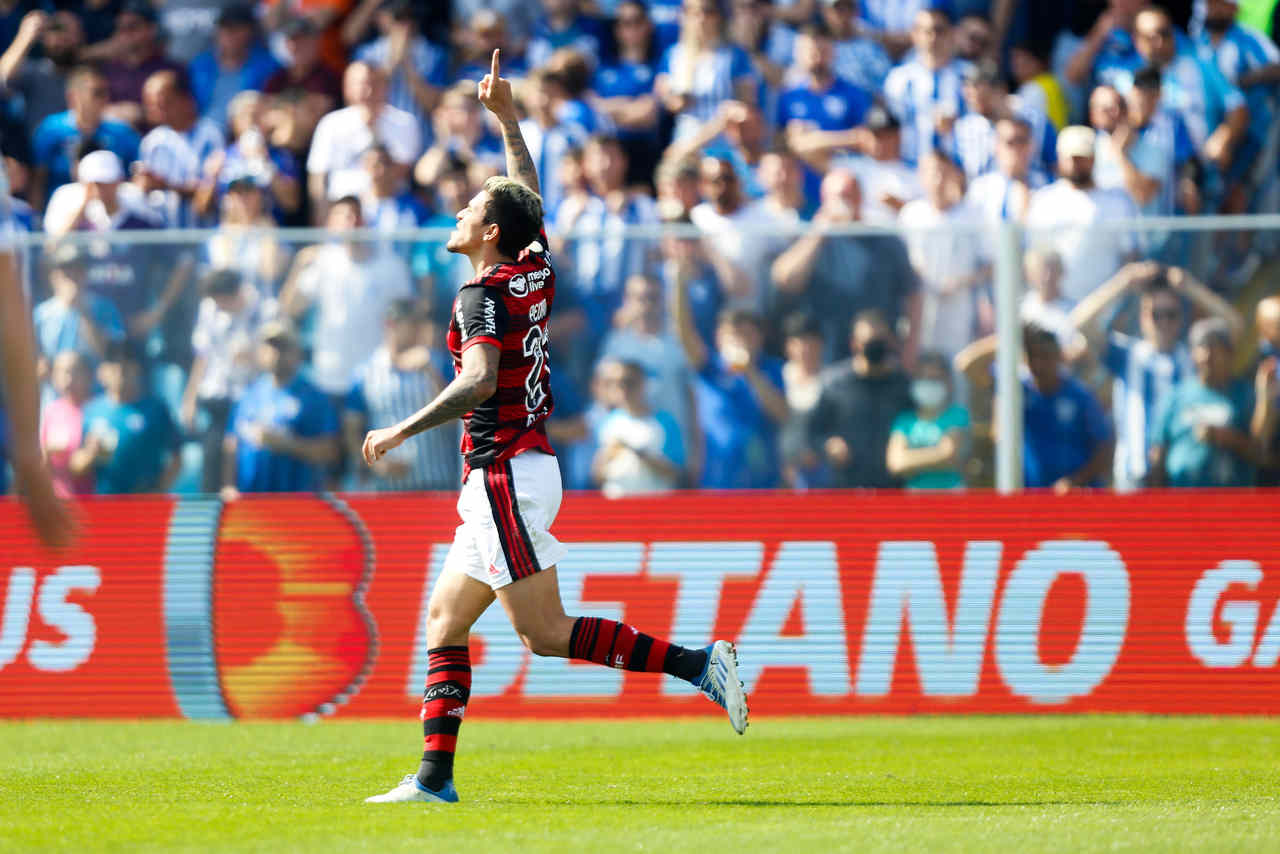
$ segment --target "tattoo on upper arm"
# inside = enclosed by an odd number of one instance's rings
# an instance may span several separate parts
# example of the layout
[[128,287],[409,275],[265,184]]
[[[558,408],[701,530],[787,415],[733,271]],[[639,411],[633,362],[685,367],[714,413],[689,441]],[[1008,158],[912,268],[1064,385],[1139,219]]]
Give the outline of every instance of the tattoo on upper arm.
[[536,167],[521,133],[518,122],[512,118],[502,122],[504,142],[506,146],[507,162],[509,176],[521,182],[536,192],[540,192]]

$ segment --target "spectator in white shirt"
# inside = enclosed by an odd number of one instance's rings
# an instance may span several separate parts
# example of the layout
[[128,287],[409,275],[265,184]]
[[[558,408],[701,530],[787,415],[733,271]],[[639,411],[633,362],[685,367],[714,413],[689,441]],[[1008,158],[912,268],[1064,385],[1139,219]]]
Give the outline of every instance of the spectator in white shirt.
[[1133,258],[1138,248],[1137,239],[1132,232],[1115,226],[1112,221],[1135,219],[1139,214],[1131,198],[1123,190],[1098,188],[1093,182],[1093,173],[1096,136],[1092,129],[1080,125],[1065,128],[1057,143],[1060,179],[1034,194],[1028,211],[1027,224],[1032,242],[1049,244],[1061,255],[1065,270],[1063,294],[1069,301],[1078,302],[1109,278],[1122,265]]
[[974,339],[977,296],[975,289],[989,280],[990,270],[980,243],[962,227],[975,219],[973,212],[964,204],[964,178],[958,166],[944,155],[935,152],[924,156],[919,170],[926,197],[909,203],[901,211],[899,222],[907,231],[905,237],[911,262],[922,285],[920,342],[924,348],[943,352],[949,359]]
[[317,124],[307,163],[308,187],[316,223],[324,222],[331,197],[331,187],[351,172],[360,172],[362,154],[376,142],[385,145],[404,178],[422,151],[421,134],[417,120],[411,114],[387,104],[387,80],[386,73],[363,62],[354,62],[347,67],[343,82],[344,97],[349,106],[328,114]]
[[995,168],[977,178],[969,185],[967,201],[987,222],[1024,221],[1033,192],[1044,186],[1046,181],[1042,173],[1031,169],[1033,154],[1033,137],[1031,125],[1023,118],[1007,114],[995,121]]
[[598,373],[603,392],[614,407],[597,429],[598,451],[592,466],[593,479],[600,484],[604,495],[609,498],[665,492],[675,488],[681,476],[684,460],[683,441],[676,421],[668,412],[652,410],[646,395],[644,369],[636,363],[615,361],[602,365]]
[[1027,287],[1019,306],[1019,317],[1024,326],[1030,324],[1054,333],[1068,362],[1075,363],[1087,347],[1084,337],[1079,333],[1070,317],[1074,304],[1063,297],[1061,289],[1063,270],[1062,259],[1053,248],[1033,247],[1024,252],[1023,269]]
[[[316,386],[333,397],[345,396],[350,389],[354,369],[368,360],[379,346],[388,307],[394,299],[411,295],[410,274],[406,263],[394,253],[370,243],[344,240],[301,250],[280,296],[281,307],[291,317],[300,317],[314,306],[316,316],[312,338],[312,377]],[[342,234],[363,227],[362,207],[358,198],[346,197],[333,203],[326,221],[328,230]]]
[[[906,203],[923,195],[916,171],[904,162],[901,155],[902,137],[901,125],[889,111],[878,105],[868,111],[864,129],[849,131],[850,139],[863,154],[831,158],[830,171],[847,170],[856,177],[862,193],[861,219],[868,224],[887,225],[896,223],[899,212]],[[828,171],[824,163],[820,171]],[[812,165],[818,165],[806,157]]]

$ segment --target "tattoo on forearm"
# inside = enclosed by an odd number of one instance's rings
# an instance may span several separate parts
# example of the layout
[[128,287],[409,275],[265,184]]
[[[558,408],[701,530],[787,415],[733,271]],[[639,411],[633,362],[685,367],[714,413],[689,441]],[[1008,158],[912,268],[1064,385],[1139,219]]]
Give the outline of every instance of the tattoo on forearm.
[[413,436],[461,417],[471,411],[488,397],[484,390],[488,386],[496,379],[496,373],[472,377],[464,375],[456,378],[428,405],[418,412],[401,430],[406,437]]
[[507,168],[509,176],[523,183],[535,192],[540,192],[536,167],[521,133],[518,122],[513,118],[502,121],[503,135],[506,151]]

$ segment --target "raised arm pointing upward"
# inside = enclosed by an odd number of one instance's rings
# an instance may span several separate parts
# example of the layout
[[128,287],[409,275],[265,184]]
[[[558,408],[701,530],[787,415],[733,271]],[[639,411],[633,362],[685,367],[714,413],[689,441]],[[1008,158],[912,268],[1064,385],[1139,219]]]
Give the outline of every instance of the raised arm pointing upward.
[[501,125],[506,154],[506,160],[508,176],[522,183],[536,193],[541,193],[537,171],[520,129],[510,81],[500,76],[499,67],[499,48],[492,53],[491,70],[479,83],[479,101],[497,117]]

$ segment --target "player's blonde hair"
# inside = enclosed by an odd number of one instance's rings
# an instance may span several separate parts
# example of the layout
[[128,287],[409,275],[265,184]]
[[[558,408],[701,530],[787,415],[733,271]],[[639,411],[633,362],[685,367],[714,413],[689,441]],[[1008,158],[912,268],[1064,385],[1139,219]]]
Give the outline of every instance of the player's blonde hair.
[[496,223],[499,227],[497,247],[502,254],[515,259],[520,251],[538,238],[543,222],[543,208],[541,196],[519,181],[503,176],[492,176],[485,181],[483,188],[489,197],[485,210],[485,223]]

